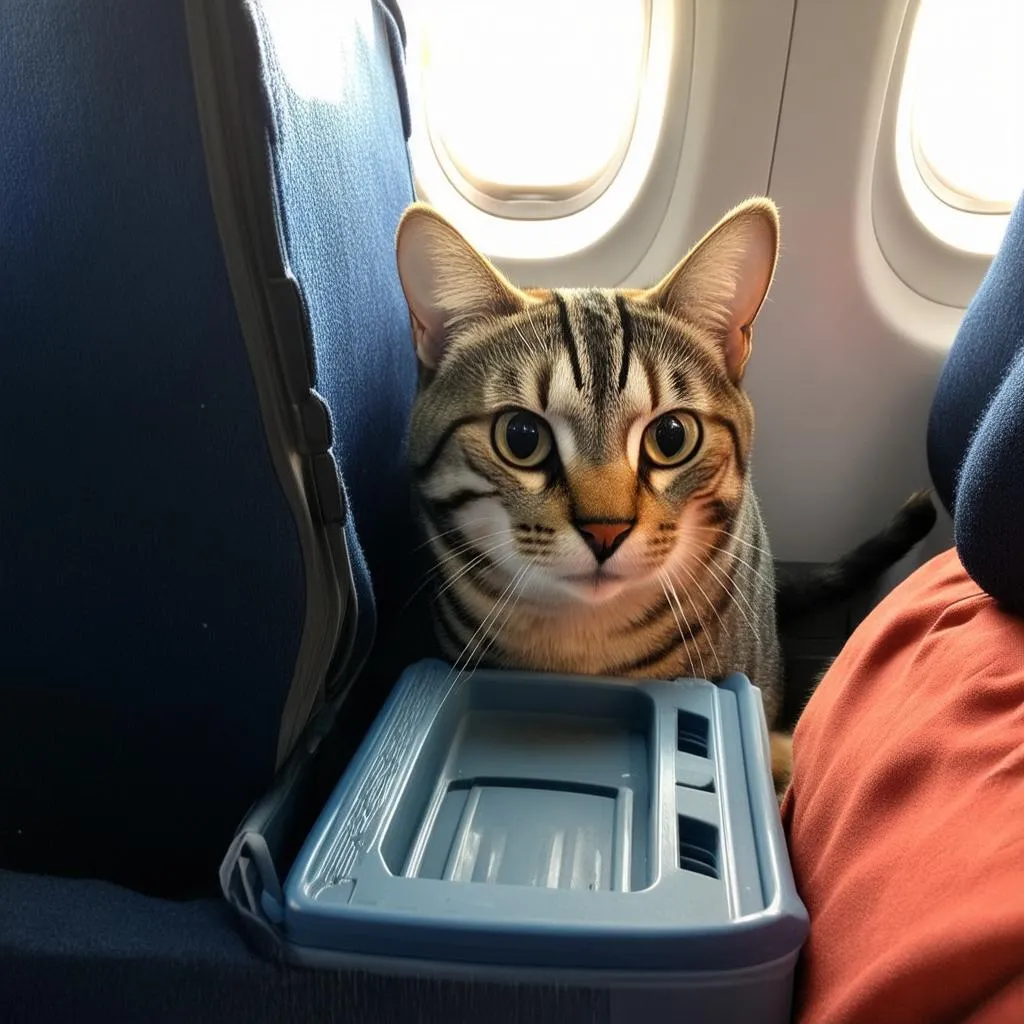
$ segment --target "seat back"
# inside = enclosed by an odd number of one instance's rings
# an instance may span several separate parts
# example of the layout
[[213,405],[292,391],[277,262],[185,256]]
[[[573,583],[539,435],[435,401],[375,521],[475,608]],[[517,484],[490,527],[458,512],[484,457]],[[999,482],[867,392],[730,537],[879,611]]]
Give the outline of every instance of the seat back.
[[[39,871],[95,875],[170,894],[215,884],[217,865],[245,808],[263,792],[328,683],[331,660],[339,677],[353,622],[348,557],[360,584],[359,621],[374,625],[370,576],[395,526],[373,506],[404,508],[399,473],[378,471],[397,463],[414,372],[408,324],[391,254],[395,223],[411,192],[393,60],[397,29],[386,10],[372,2],[308,5],[324,48],[334,47],[335,91],[325,97],[280,86],[288,104],[265,106],[281,69],[264,60],[264,131],[277,139],[271,189],[253,172],[243,179],[219,179],[217,153],[231,137],[212,133],[200,62],[206,10],[261,26],[289,4],[217,3],[14,0],[0,7],[0,134],[5,139],[0,197],[0,410],[4,429],[0,449],[0,597],[7,629],[0,672],[0,864]],[[350,485],[346,504],[335,469],[335,453]],[[258,250],[262,277],[244,258]]]
[[[272,193],[279,219],[284,267],[297,283],[305,313],[306,341],[312,352],[313,386],[326,405],[333,425],[333,453],[345,485],[352,527],[349,538],[357,589],[363,597],[358,629],[366,639],[376,626],[386,630],[408,593],[411,508],[404,456],[405,433],[417,380],[408,311],[397,274],[394,241],[398,218],[414,196],[406,142],[410,128],[403,72],[403,28],[396,3],[291,4],[280,0],[250,0],[229,9],[247,9],[259,48],[259,72],[265,121],[258,126],[272,163]],[[224,43],[241,43],[241,24]]]
[[964,316],[942,372],[930,416],[928,435],[929,463],[937,491],[953,517],[955,543],[963,565],[981,587],[1011,610],[1024,614],[1024,533],[1019,522],[1024,502],[1024,194],[1013,211],[1001,246]]

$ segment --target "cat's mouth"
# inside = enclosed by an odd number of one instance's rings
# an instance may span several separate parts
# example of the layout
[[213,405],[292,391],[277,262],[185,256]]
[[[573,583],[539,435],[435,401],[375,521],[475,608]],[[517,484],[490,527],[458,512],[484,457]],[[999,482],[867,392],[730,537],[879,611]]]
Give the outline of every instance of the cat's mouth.
[[609,599],[621,590],[626,578],[610,571],[601,565],[590,572],[564,576],[565,582],[569,583],[578,595],[590,601],[601,601]]

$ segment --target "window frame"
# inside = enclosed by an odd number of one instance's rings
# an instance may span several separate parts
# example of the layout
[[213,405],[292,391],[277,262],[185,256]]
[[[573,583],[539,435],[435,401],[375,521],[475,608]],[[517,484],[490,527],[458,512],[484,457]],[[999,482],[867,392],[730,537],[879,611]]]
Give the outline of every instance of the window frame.
[[[409,150],[417,196],[435,206],[492,258],[530,264],[564,265],[582,254],[601,251],[602,278],[621,281],[635,265],[627,250],[608,248],[607,241],[635,210],[653,201],[665,207],[674,186],[672,171],[683,144],[689,110],[696,0],[645,0],[649,11],[643,78],[633,122],[618,159],[585,191],[564,201],[516,201],[515,216],[510,216],[510,203],[496,201],[474,189],[471,183],[451,181],[462,177],[439,152],[445,148],[431,137],[430,119],[424,109],[424,96],[413,56],[407,68],[413,129]],[[408,23],[410,56],[419,42],[414,10],[411,6]]]
[[[558,220],[509,222],[483,214],[459,197],[444,178],[434,160],[425,176],[414,151],[423,144],[423,132],[417,129],[415,100],[411,103],[414,129],[410,149],[417,197],[437,207],[514,282],[533,287],[629,287],[650,285],[670,270],[685,249],[741,197],[765,193],[769,186],[795,10],[795,0],[761,0],[755,5],[714,0],[656,0],[654,12],[663,1],[671,12],[670,31],[660,33],[654,21],[652,45],[663,49],[670,67],[664,114],[658,125],[656,146],[640,188],[593,235],[593,243],[581,246],[573,218],[585,219],[612,199],[612,188],[588,209]],[[488,227],[509,225],[523,232],[517,249],[492,245]],[[407,20],[411,45],[414,33],[414,11]],[[438,190],[427,187],[440,178]],[[731,130],[718,130],[726,122]]]
[[503,197],[496,194],[502,187],[498,182],[485,182],[473,175],[452,153],[434,119],[430,115],[430,89],[423,79],[416,82],[419,122],[430,145],[431,153],[451,185],[468,203],[487,214],[513,220],[551,220],[577,213],[600,199],[612,184],[625,163],[636,134],[638,117],[645,102],[644,95],[649,88],[664,88],[667,75],[656,68],[654,75],[649,67],[651,52],[656,0],[634,0],[641,8],[642,23],[640,47],[640,80],[629,115],[610,158],[597,172],[585,179],[582,188],[565,187],[554,185],[545,186],[548,196],[543,198]]
[[914,70],[910,62],[912,37],[923,0],[908,0],[889,72],[873,160],[871,179],[871,218],[874,235],[887,265],[906,286],[931,302],[965,309],[982,281],[1010,217],[1008,213],[965,208],[964,196],[956,204],[943,195],[941,182],[933,181],[934,173],[922,172],[923,155],[918,154],[912,124],[913,92],[907,85]]

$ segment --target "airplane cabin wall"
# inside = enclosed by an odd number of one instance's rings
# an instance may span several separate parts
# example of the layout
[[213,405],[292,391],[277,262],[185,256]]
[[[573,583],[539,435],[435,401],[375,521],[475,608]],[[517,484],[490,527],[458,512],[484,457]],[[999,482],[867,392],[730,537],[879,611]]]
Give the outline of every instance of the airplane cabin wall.
[[[898,204],[890,185],[895,108],[909,32],[919,0],[676,0],[672,10],[674,31],[693,40],[677,46],[676,60],[690,62],[688,75],[677,70],[665,110],[677,120],[666,131],[657,160],[633,210],[604,239],[586,249],[548,260],[491,258],[516,282],[531,285],[647,285],[662,276],[727,209],[750,194],[767,193],[779,204],[782,218],[782,255],[772,292],[757,322],[747,382],[758,416],[754,476],[777,558],[788,561],[828,561],[880,528],[909,493],[929,485],[925,451],[927,416],[936,381],[968,298],[983,273],[985,260],[958,259],[914,222],[916,265],[893,267],[891,243],[884,252],[878,236],[891,238],[913,219],[892,215]],[[899,568],[902,574],[951,543],[951,522],[943,513],[928,541]],[[947,305],[921,293],[920,280],[947,281],[957,277]],[[941,271],[929,277],[928,261],[933,251]]]
[[[783,254],[770,298],[755,329],[756,358],[751,359],[748,386],[758,412],[756,482],[777,557],[795,560],[828,560],[880,527],[908,494],[930,484],[925,455],[925,427],[937,379],[963,310],[926,300],[903,283],[882,255],[873,226],[872,185],[877,146],[887,141],[878,133],[894,58],[911,14],[906,0],[835,0],[798,5],[769,192],[781,208]],[[930,538],[912,560],[916,562],[951,544],[951,525],[944,513]]]

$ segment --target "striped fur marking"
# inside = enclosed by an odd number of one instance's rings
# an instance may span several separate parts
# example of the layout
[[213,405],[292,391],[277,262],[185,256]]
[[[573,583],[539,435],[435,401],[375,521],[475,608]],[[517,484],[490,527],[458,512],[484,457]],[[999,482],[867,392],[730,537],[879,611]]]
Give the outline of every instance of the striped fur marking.
[[[780,679],[772,562],[749,471],[754,425],[753,407],[740,382],[750,347],[750,327],[770,283],[777,249],[777,220],[770,202],[745,203],[721,221],[664,280],[648,289],[518,289],[433,211],[414,206],[399,229],[398,258],[423,371],[410,425],[409,453],[417,502],[435,564],[437,636],[442,649],[460,671],[485,665],[581,674],[671,678],[744,672],[762,688],[770,726],[778,710]],[[603,541],[594,524],[616,527]]]

